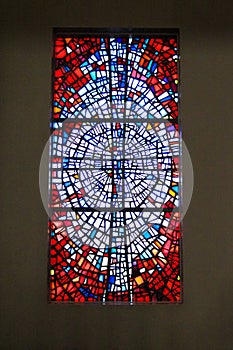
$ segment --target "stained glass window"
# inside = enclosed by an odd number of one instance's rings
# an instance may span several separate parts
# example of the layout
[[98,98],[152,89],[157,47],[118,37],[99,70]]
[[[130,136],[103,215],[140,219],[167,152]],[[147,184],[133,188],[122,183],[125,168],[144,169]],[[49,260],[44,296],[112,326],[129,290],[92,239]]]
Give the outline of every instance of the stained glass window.
[[181,203],[180,199],[181,187],[180,159],[181,155],[180,125],[178,115],[178,65],[179,61],[178,42],[178,31],[174,30],[87,30],[59,29],[54,31],[52,115],[51,122],[49,201],[51,212],[49,223],[49,301],[72,302],[126,303],[130,304],[156,302],[181,302],[181,234],[180,223]]

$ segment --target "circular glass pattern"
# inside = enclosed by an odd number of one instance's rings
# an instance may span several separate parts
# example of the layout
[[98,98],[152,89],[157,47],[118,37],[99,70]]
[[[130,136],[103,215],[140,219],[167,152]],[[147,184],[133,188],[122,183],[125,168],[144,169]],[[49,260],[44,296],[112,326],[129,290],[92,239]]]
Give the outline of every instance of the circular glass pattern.
[[67,230],[70,237],[75,243],[81,242],[100,247],[106,246],[119,245],[131,242],[137,236],[143,233],[154,222],[159,223],[161,212],[169,201],[175,205],[178,200],[178,194],[172,197],[171,187],[175,185],[174,172],[174,161],[179,148],[177,132],[172,124],[163,122],[157,123],[140,122],[134,123],[111,122],[98,123],[66,123],[62,131],[66,136],[66,142],[63,149],[63,160],[61,198],[64,198],[63,206],[70,209],[66,214],[69,218],[70,225]]

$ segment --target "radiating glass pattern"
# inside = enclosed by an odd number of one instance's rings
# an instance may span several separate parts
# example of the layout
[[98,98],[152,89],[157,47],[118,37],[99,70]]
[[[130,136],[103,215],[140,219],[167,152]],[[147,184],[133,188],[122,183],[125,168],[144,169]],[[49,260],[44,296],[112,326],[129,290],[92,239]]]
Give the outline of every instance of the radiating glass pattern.
[[53,111],[51,121],[49,205],[52,212],[49,222],[49,300],[60,302],[98,302],[102,303],[181,302],[181,265],[180,196],[181,174],[180,168],[181,142],[178,112],[178,64],[177,33],[160,34],[155,32],[150,34],[126,33],[83,33],[74,30],[68,34],[61,32],[55,34],[53,65]]

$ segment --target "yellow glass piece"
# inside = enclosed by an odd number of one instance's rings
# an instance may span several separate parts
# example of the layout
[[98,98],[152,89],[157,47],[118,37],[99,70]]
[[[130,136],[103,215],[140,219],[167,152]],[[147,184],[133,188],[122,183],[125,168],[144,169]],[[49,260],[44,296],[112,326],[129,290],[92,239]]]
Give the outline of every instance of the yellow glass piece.
[[174,191],[170,189],[169,192],[171,195],[171,196],[175,197],[176,193]]
[[167,260],[163,258],[159,257],[159,260],[163,262],[165,265],[167,262]]
[[80,175],[76,174],[72,176],[75,178],[79,178],[79,176]]
[[71,241],[68,242],[71,247],[76,247],[76,245]]
[[156,241],[154,242],[157,247],[160,248],[163,246],[157,241]]
[[78,265],[81,266],[84,260],[83,256],[78,262]]
[[143,278],[140,276],[139,276],[135,278],[136,283],[139,285],[142,285],[140,284],[144,283]]
[[79,280],[79,276],[75,278],[71,281],[75,282],[78,282]]
[[158,254],[158,250],[154,249],[152,251],[153,255],[157,256],[156,255]]
[[151,130],[152,128],[151,124],[149,122],[147,125],[147,130]]
[[56,107],[54,107],[54,113],[58,113],[62,110],[60,108]]
[[178,282],[180,280],[180,276],[178,276],[177,278]]
[[54,275],[54,270],[50,270],[50,275]]

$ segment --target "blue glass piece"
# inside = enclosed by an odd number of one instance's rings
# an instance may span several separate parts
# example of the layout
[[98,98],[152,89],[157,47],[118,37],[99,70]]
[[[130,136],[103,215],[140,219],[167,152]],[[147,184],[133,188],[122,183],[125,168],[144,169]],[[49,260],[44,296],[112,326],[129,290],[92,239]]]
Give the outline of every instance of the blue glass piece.
[[63,67],[66,72],[70,71],[70,70],[69,66],[66,65],[64,66]]
[[99,281],[102,282],[104,282],[104,275],[102,273],[99,277]]
[[80,66],[80,67],[84,67],[88,65],[88,61],[83,62]]
[[97,231],[98,230],[94,229],[91,234],[90,237],[93,239],[95,236],[97,232]]
[[69,247],[71,248],[68,248],[69,253],[72,255],[75,253],[75,249],[73,247]]
[[153,227],[158,231],[160,227],[160,225],[154,224]]
[[64,267],[62,268],[66,271],[64,272],[69,272],[70,269],[72,269],[68,266],[69,267]]
[[156,69],[157,65],[157,63],[155,62],[153,62],[151,68],[152,72],[153,71]]
[[145,259],[152,258],[152,254],[151,253],[148,249],[146,250],[140,254],[140,258]]
[[97,51],[95,54],[96,58],[99,60],[101,60],[101,57],[99,52]]
[[166,97],[160,100],[160,102],[164,102],[171,99],[171,97],[169,96]]
[[110,276],[109,279],[109,283],[114,284],[115,282],[116,277],[114,276]]
[[91,78],[94,80],[96,80],[96,72],[95,71],[91,71],[90,74]]
[[147,231],[143,233],[143,235],[146,239],[151,238],[151,234]]

